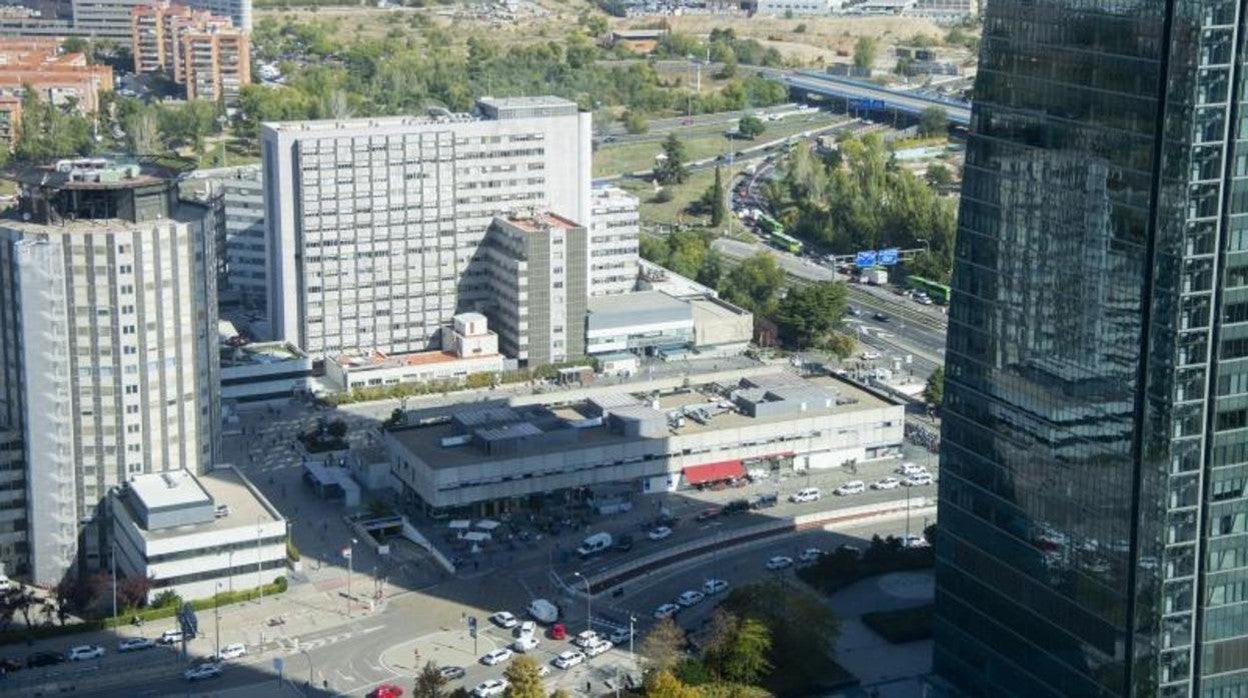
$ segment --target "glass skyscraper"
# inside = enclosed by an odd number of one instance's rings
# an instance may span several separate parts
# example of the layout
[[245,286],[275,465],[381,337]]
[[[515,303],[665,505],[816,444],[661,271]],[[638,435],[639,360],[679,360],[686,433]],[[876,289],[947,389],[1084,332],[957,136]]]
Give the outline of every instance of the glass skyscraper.
[[936,671],[972,696],[1135,696],[1248,698],[1248,253],[1248,84],[1244,3],[1225,0],[990,0],[987,6],[959,219],[948,342],[937,557]]

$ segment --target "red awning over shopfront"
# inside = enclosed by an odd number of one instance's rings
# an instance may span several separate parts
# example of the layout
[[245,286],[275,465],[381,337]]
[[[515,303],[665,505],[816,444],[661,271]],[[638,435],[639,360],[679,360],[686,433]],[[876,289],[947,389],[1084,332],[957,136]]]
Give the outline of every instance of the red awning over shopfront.
[[739,460],[734,460],[687,467],[682,470],[688,484],[695,485],[741,477],[745,475],[744,464]]

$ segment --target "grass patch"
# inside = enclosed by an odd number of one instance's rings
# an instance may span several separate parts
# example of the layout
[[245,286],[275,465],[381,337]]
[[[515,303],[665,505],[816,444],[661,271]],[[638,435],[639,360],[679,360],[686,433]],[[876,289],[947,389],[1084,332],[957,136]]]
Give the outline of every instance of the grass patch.
[[888,611],[879,611],[862,614],[862,621],[872,630],[892,644],[899,644],[932,638],[933,633],[934,603]]
[[653,183],[637,180],[628,180],[620,183],[621,187],[631,192],[640,198],[639,213],[641,220],[648,223],[672,225],[677,224],[705,224],[709,217],[691,215],[684,210],[694,201],[700,198],[704,191],[714,182],[714,169],[692,171],[684,183],[665,187],[672,195],[669,201],[656,200]]

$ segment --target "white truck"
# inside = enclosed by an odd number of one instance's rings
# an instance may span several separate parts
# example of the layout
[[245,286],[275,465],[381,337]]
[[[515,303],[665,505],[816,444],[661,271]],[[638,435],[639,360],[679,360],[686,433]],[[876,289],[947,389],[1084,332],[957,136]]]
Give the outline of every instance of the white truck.
[[587,558],[604,552],[609,549],[613,541],[611,534],[604,532],[600,532],[587,537],[577,549],[577,553],[583,558]]
[[866,284],[881,286],[888,284],[888,273],[883,267],[873,267],[863,272],[863,279]]

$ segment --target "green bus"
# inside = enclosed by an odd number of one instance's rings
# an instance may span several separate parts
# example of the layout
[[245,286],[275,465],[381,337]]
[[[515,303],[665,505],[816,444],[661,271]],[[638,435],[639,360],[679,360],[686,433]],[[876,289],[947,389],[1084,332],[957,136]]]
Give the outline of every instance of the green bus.
[[770,242],[776,247],[794,254],[800,254],[803,248],[803,243],[799,240],[782,232],[776,232],[769,235]]
[[947,304],[950,296],[950,288],[946,285],[935,282],[925,278],[911,275],[906,280],[908,285],[913,289],[925,292],[935,302],[941,304]]
[[784,228],[781,223],[766,213],[759,211],[756,218],[759,227],[763,232],[772,235],[777,234],[784,235]]

